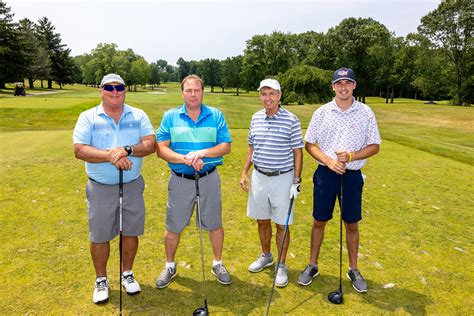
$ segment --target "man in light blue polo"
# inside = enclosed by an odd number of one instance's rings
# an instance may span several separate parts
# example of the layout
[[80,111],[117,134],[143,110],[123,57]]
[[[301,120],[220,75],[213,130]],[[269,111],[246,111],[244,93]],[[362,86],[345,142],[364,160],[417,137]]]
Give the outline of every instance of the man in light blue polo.
[[165,113],[157,133],[157,156],[168,162],[171,172],[168,185],[168,198],[164,239],[166,258],[166,264],[159,276],[156,283],[157,288],[166,288],[177,274],[175,256],[179,242],[181,233],[189,223],[193,212],[193,206],[196,198],[195,173],[199,173],[201,220],[203,229],[208,230],[212,246],[214,258],[211,271],[220,283],[226,285],[231,283],[231,278],[222,261],[222,255],[224,235],[222,224],[222,214],[220,180],[216,167],[222,164],[223,156],[230,153],[232,141],[222,112],[215,108],[202,104],[204,89],[204,84],[201,78],[195,75],[189,75],[181,82],[181,87],[184,104]]
[[90,250],[96,274],[96,281],[93,294],[93,303],[105,303],[109,299],[107,273],[106,269],[110,250],[110,242],[119,232],[119,169],[124,170],[123,177],[124,186],[123,191],[123,234],[122,247],[123,251],[122,268],[122,278],[121,282],[127,293],[131,295],[138,294],[141,289],[132,272],[132,267],[138,247],[138,236],[143,234],[145,212],[143,196],[144,181],[141,175],[142,157],[153,153],[155,149],[154,130],[146,114],[141,110],[125,104],[125,82],[118,74],[108,74],[102,79],[99,91],[102,100],[101,104],[80,114],[73,133],[74,152],[77,159],[84,160],[87,174],[89,179],[86,188],[90,235]]
[[[249,192],[249,181],[247,175],[253,163],[254,167],[252,174],[250,191],[247,208],[247,215],[257,221],[262,252],[254,262],[249,266],[248,270],[255,273],[261,271],[266,267],[273,265],[273,257],[271,253],[271,246],[272,230],[271,221],[274,221],[277,229],[276,242],[278,251],[282,250],[280,264],[277,268],[275,285],[279,287],[285,287],[288,283],[287,269],[285,264],[286,256],[290,240],[290,232],[288,228],[284,245],[281,249],[290,199],[298,196],[301,179],[302,163],[302,150],[303,144],[301,127],[299,119],[292,113],[280,106],[281,90],[279,82],[274,79],[266,79],[261,81],[259,88],[260,98],[263,108],[254,114],[251,121],[248,136],[248,149],[241,176],[240,185],[244,191]],[[287,223],[292,225],[293,219],[293,210]]]

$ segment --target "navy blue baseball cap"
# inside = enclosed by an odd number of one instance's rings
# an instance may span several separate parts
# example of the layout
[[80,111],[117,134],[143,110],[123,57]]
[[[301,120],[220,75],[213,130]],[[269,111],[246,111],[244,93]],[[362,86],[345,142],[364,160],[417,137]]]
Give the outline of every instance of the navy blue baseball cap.
[[332,83],[335,83],[341,80],[349,80],[353,82],[356,82],[355,77],[355,75],[352,69],[348,68],[340,68],[334,72],[332,79]]

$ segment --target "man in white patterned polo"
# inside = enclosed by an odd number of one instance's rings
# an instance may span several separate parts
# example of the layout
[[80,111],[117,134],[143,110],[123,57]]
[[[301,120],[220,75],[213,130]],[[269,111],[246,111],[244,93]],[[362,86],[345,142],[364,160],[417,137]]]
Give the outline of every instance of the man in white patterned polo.
[[343,215],[349,259],[349,268],[347,276],[351,281],[354,289],[361,293],[367,292],[367,285],[358,269],[357,262],[359,239],[358,223],[362,218],[361,214],[362,192],[364,180],[360,169],[364,166],[368,158],[378,153],[381,141],[380,135],[374,114],[368,106],[355,100],[352,93],[356,87],[356,82],[353,70],[349,68],[341,68],[334,72],[332,80],[332,87],[336,97],[330,102],[320,107],[314,112],[305,136],[305,150],[317,161],[319,165],[313,176],[314,189],[313,212],[314,221],[312,227],[310,260],[308,265],[298,278],[298,284],[308,286],[319,273],[318,266],[318,258],[326,224],[331,219],[336,198],[341,198],[340,194],[341,180],[344,186],[343,193]]
[[[247,175],[253,163],[254,167],[251,177],[250,193],[248,199],[247,216],[257,220],[258,230],[262,252],[254,262],[247,268],[251,272],[260,272],[266,267],[273,265],[273,256],[271,251],[272,226],[271,221],[275,222],[277,231],[276,236],[277,251],[281,248],[290,200],[292,198],[296,199],[299,193],[302,167],[302,150],[303,144],[301,126],[298,117],[280,106],[281,88],[277,80],[271,79],[264,79],[258,89],[263,109],[254,114],[251,121],[248,136],[248,150],[240,181],[240,185],[244,191],[249,192],[249,180]],[[287,235],[282,251],[280,264],[278,268],[275,284],[279,287],[285,287],[288,283],[287,269],[285,264],[286,256],[290,240],[290,232],[288,227]],[[293,209],[288,222],[293,224]]]

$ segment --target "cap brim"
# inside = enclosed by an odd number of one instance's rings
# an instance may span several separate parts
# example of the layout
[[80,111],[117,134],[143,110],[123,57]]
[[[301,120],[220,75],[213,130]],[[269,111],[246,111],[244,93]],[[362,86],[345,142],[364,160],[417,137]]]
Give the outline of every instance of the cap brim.
[[332,81],[332,83],[335,83],[342,80],[348,80],[353,82],[357,82],[353,79],[348,77],[343,77],[339,78],[335,80]]

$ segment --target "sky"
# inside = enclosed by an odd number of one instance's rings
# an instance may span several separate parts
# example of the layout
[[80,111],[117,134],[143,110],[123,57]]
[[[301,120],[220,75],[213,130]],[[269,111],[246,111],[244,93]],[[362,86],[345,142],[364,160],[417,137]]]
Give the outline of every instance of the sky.
[[162,58],[174,66],[180,56],[188,61],[209,58],[223,59],[243,53],[246,46],[246,41],[256,34],[269,34],[275,31],[287,33],[300,33],[311,31],[327,33],[328,29],[336,26],[344,19],[350,17],[372,18],[383,24],[397,36],[403,36],[416,31],[422,17],[438,7],[441,0],[301,0],[292,1],[274,0],[206,0],[140,0],[136,1],[126,0],[45,0],[2,0],[10,7],[16,21],[25,18],[35,21],[44,16],[49,18],[73,56],[89,53],[100,43],[116,43],[119,50],[131,49],[150,63]]

